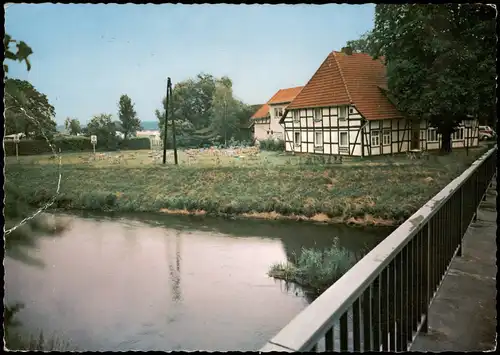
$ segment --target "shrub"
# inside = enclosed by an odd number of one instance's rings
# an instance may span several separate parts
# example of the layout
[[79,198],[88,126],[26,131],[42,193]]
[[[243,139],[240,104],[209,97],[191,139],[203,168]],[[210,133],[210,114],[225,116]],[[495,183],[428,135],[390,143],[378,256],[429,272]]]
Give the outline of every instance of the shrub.
[[274,139],[270,138],[263,140],[259,141],[259,146],[261,150],[272,151],[284,151],[285,149],[285,144],[284,140],[280,139]]
[[[78,137],[66,137],[53,139],[51,143],[54,146],[56,153],[60,148],[62,152],[66,152],[89,151],[93,149],[89,137]],[[18,144],[18,152],[20,156],[27,155],[34,155],[52,153],[52,149],[49,145],[47,141],[42,139],[43,140],[21,140]],[[16,154],[16,147],[14,141],[5,141],[5,154],[8,156],[12,156]]]
[[275,278],[293,282],[311,291],[318,296],[334,283],[352,267],[359,260],[356,256],[345,249],[340,248],[335,245],[326,250],[307,249],[303,248],[301,254],[294,263],[282,263],[271,265],[268,275]]
[[[20,156],[27,155],[34,155],[51,153],[52,151],[51,147],[49,146],[45,140],[21,140],[18,144],[18,153]],[[4,141],[5,153],[6,156],[16,156],[16,144],[12,141]]]
[[133,137],[119,142],[118,147],[122,150],[137,150],[150,149],[151,145],[150,139],[147,137]]
[[[96,150],[114,150],[116,149],[131,150],[150,149],[150,140],[146,137],[138,137],[120,141],[118,140],[98,140],[96,147]],[[59,137],[52,140],[52,143],[57,153],[60,148],[62,152],[75,152],[92,151],[93,147],[90,140],[90,137],[78,136],[74,136],[72,137]],[[45,139],[39,140],[20,140],[18,148],[18,153],[20,156],[33,155],[52,153],[52,150]],[[15,142],[11,141],[5,141],[5,152],[6,156],[15,156],[16,152]]]

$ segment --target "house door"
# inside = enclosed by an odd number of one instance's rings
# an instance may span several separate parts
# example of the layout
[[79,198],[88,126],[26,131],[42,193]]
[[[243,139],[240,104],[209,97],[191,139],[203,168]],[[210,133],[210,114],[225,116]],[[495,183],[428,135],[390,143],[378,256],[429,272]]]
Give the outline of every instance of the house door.
[[412,131],[411,148],[409,149],[420,149],[420,126],[419,122],[412,124]]

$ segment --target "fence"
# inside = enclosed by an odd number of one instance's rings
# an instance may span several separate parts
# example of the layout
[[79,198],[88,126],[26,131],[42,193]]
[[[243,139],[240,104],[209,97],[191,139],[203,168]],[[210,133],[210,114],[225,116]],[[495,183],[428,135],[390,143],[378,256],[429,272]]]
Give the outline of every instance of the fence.
[[260,350],[265,351],[407,351],[420,331],[427,332],[428,311],[454,257],[461,254],[463,237],[471,221],[476,218],[477,210],[496,172],[497,147],[495,146],[474,163],[377,246],[295,318]]

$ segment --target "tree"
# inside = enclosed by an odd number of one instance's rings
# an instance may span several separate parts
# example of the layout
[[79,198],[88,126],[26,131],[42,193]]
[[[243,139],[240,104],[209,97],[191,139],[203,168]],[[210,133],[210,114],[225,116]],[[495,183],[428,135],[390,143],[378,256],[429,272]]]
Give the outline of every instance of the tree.
[[115,125],[115,130],[119,132],[122,132],[123,134],[124,130],[123,126],[121,122],[122,121],[116,120],[114,122],[113,120],[114,127]]
[[210,111],[216,80],[212,75],[201,73],[194,78],[177,83],[172,93],[172,109],[179,118],[190,122],[196,129],[200,129],[208,127],[210,122]]
[[210,112],[210,126],[213,132],[223,137],[225,145],[227,142],[239,128],[239,120],[238,113],[240,109],[238,102],[234,99],[232,91],[232,83],[227,77],[223,77],[217,82],[212,101],[212,106]]
[[436,127],[442,138],[442,152],[451,152],[451,135],[461,121],[471,116],[477,117],[488,112],[494,112],[495,65],[495,11],[489,7],[477,4],[416,5],[412,4],[400,5],[384,5],[376,5],[375,27],[373,32],[374,40],[377,45],[377,56],[383,54],[386,62],[389,92],[399,110],[415,120],[428,119],[431,125]]
[[[6,33],[4,39],[4,52],[6,60],[12,60],[21,62],[25,62],[29,72],[31,68],[31,64],[28,57],[33,53],[32,49],[23,41],[19,41],[13,40],[11,36]],[[3,63],[4,73],[8,73],[8,64]],[[17,49],[15,53],[11,49],[11,44],[15,44]]]
[[139,118],[138,118],[132,102],[131,98],[126,95],[122,95],[119,100],[119,119],[121,123],[122,128],[122,132],[124,135],[124,139],[128,139],[129,135],[134,134],[139,130],[141,126]]
[[97,137],[98,145],[102,146],[108,149],[117,149],[118,139],[116,135],[115,125],[112,121],[112,114],[100,114],[92,117],[87,126],[87,131],[89,135],[96,135]]
[[68,117],[68,118],[65,119],[65,123],[64,123],[66,131],[71,135],[76,135],[82,132],[81,126],[79,120],[75,119],[72,119]]
[[377,54],[377,43],[375,43],[375,38],[372,33],[372,31],[368,31],[362,35],[359,39],[355,40],[351,40],[346,42],[346,47],[352,48],[353,52],[358,53],[365,53],[369,54],[373,56]]
[[[171,124],[171,118],[175,120],[177,140],[179,145],[197,142],[201,144],[213,140],[218,136],[227,140],[233,137],[240,137],[241,127],[245,127],[249,118],[253,113],[249,106],[235,99],[232,92],[232,80],[227,77],[216,78],[208,74],[199,74],[196,78],[177,83],[173,88],[169,116],[169,128]],[[162,137],[164,132],[165,98],[162,99],[162,110],[156,110],[155,114],[158,119]],[[167,129],[168,141],[171,142],[171,130]]]
[[29,138],[33,138],[37,139],[46,137],[50,139],[57,130],[57,125],[54,119],[55,115],[55,109],[49,102],[47,96],[41,93],[31,84],[24,80],[7,78],[5,81],[5,116],[6,134],[23,133]]
[[[172,147],[173,137],[172,118],[175,119],[176,137],[177,142],[179,147],[181,146],[193,136],[194,128],[193,124],[187,120],[180,119],[174,115],[169,110],[169,117],[167,131],[167,143],[168,147]],[[165,118],[165,109],[160,110],[156,110],[155,115],[159,121],[160,135],[163,143],[164,132]],[[163,106],[165,106],[165,98],[163,101]]]

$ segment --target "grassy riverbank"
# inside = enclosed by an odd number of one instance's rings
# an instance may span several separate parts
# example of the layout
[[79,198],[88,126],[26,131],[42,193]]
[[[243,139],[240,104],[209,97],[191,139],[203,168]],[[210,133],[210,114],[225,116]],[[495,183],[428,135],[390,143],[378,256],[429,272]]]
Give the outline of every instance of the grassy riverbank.
[[[409,216],[487,150],[483,148],[471,149],[467,157],[464,150],[457,150],[448,156],[431,155],[429,160],[410,160],[405,157],[381,157],[377,159],[355,159],[339,164],[318,163],[304,158],[280,156],[269,152],[257,162],[247,163],[189,164],[179,166],[152,164],[81,164],[67,156],[63,156],[61,189],[54,206],[65,209],[94,210],[131,212],[136,211],[203,214],[273,219],[281,218],[300,219],[339,223],[372,224],[397,224]],[[6,177],[10,182],[14,182],[26,201],[32,205],[40,205],[52,198],[57,187],[58,169],[56,162],[45,158],[30,157],[31,161],[7,162]],[[43,163],[35,159],[47,159]]]

